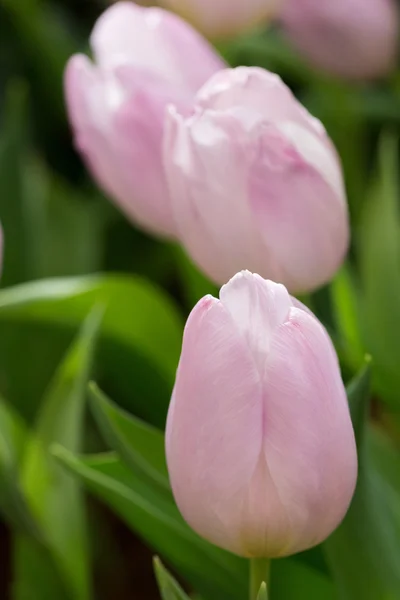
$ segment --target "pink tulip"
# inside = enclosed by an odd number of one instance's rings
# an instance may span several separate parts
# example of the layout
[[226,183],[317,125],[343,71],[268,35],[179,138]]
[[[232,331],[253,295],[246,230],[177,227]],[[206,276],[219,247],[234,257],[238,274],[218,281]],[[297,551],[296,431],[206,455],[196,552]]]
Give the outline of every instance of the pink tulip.
[[397,53],[399,26],[399,15],[395,0],[286,0],[281,17],[284,29],[290,41],[316,66],[333,74],[351,79],[368,79],[384,75],[394,67]]
[[198,93],[193,115],[187,118],[175,107],[170,107],[167,119],[164,161],[179,235],[191,257],[216,283],[223,283],[241,269],[248,268],[285,285],[292,291],[309,291],[330,280],[342,261],[348,246],[348,213],[340,166],[336,153],[321,123],[308,114],[278,77],[262,69],[241,67],[236,69],[219,71]]
[[161,152],[165,106],[172,101],[185,113],[189,108],[196,91],[210,76],[223,66],[223,62],[203,39],[188,25],[177,17],[161,9],[140,7],[130,2],[121,2],[107,9],[96,24],[91,37],[91,43],[95,60],[95,65],[85,55],[77,55],[71,58],[66,70],[65,87],[69,115],[75,134],[77,146],[98,183],[120,206],[132,220],[150,231],[160,234],[174,236],[175,229],[163,170]]
[[354,436],[345,393],[334,348],[324,328],[312,314],[289,295],[285,287],[245,271],[238,274],[221,289],[219,300],[207,295],[193,309],[185,328],[182,351],[167,422],[166,442],[167,460],[173,492],[182,516],[196,532],[217,546],[246,557],[280,557],[301,551],[322,542],[338,525],[346,513],[354,491],[357,474],[357,460]]
[[177,12],[191,22],[206,35],[211,38],[226,38],[241,33],[259,24],[265,23],[269,19],[276,14],[278,6],[282,3],[282,0],[161,0],[162,5]]

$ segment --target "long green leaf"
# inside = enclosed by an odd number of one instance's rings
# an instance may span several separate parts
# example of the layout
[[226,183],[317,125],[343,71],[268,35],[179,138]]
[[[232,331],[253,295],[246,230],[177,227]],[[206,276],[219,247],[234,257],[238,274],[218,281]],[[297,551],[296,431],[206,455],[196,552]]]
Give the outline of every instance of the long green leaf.
[[162,600],[190,600],[186,593],[185,593],[181,587],[171,575],[165,568],[157,556],[154,560],[154,569]]
[[338,332],[338,341],[340,353],[350,368],[355,372],[361,363],[365,354],[365,350],[360,319],[360,302],[359,291],[356,286],[354,275],[349,266],[345,265],[336,276],[330,286],[330,290],[336,328]]
[[75,478],[65,472],[50,454],[49,449],[51,444],[57,442],[74,452],[79,451],[81,443],[86,389],[91,370],[95,339],[100,323],[100,309],[94,309],[85,322],[78,338],[71,348],[59,369],[43,403],[36,427],[26,451],[26,456],[23,467],[23,481],[24,489],[32,509],[44,531],[48,547],[52,553],[71,595],[75,600],[87,600],[91,597],[88,553],[83,502],[79,484]]
[[260,588],[257,598],[257,600],[268,600],[268,594],[267,587],[265,582],[263,582]]
[[365,207],[359,231],[358,247],[360,262],[361,280],[362,320],[367,350],[374,358],[374,374],[373,383],[381,398],[389,402],[398,408],[400,404],[399,390],[400,386],[400,328],[398,324],[397,314],[400,303],[400,219],[398,203],[399,193],[398,174],[397,170],[398,162],[397,140],[390,137],[384,137],[381,143],[378,175],[374,184],[371,188],[371,195]]
[[99,426],[111,447],[117,451],[132,468],[140,470],[165,489],[170,490],[165,454],[165,448],[164,434],[159,430],[128,414],[120,409],[106,397],[94,383],[89,386],[91,394],[93,410]]
[[[49,378],[79,325],[95,303],[102,303],[106,308],[102,328],[100,333],[98,362],[100,382],[125,407],[135,414],[160,427],[164,425],[180,351],[183,322],[174,304],[165,293],[140,278],[117,276],[90,276],[67,279],[53,279],[22,285],[0,292],[0,361],[4,368],[6,380],[2,384],[6,386],[14,400],[15,404],[31,416]],[[30,374],[29,382],[20,376],[21,369]],[[26,407],[27,398],[32,402],[32,407]]]
[[193,587],[210,600],[242,600],[247,590],[247,566],[246,561],[222,551],[199,538],[185,523],[173,503],[145,480],[123,465],[116,457],[109,456],[92,460],[82,459],[62,448],[57,446],[53,452],[64,465],[84,482],[89,490],[111,507],[124,521],[182,574]]
[[400,541],[395,525],[396,517],[390,507],[381,484],[380,477],[368,458],[366,429],[370,394],[369,382],[370,378],[370,370],[367,366],[349,388],[348,395],[356,435],[359,457],[359,475],[357,487],[351,506],[343,522],[336,531],[325,543],[326,554],[337,583],[341,600],[377,600],[394,600],[400,597]]
[[19,469],[21,456],[28,438],[28,432],[21,419],[4,400],[0,398],[0,510],[13,527],[40,540],[41,536],[39,528],[25,499],[19,480]]

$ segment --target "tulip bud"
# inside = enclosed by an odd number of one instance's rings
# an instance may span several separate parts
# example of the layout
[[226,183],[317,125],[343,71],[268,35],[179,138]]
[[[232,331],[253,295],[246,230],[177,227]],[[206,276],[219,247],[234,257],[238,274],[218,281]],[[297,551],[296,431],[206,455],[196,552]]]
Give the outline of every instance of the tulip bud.
[[208,37],[213,39],[226,38],[242,33],[248,29],[266,21],[276,14],[282,0],[161,0],[164,6],[178,13],[191,22]]
[[383,76],[395,66],[398,42],[399,20],[398,10],[394,0],[337,0],[333,1],[313,0],[286,0],[281,17],[284,30],[292,44],[305,55],[314,65],[335,75],[351,79],[367,79]]
[[188,109],[196,91],[210,76],[223,66],[223,62],[197,32],[177,17],[161,9],[140,7],[130,2],[121,2],[107,9],[97,22],[91,37],[95,65],[83,54],[72,57],[66,69],[65,87],[69,116],[75,133],[76,143],[94,177],[100,185],[120,206],[132,220],[152,232],[174,236],[175,230],[163,169],[161,152],[165,106],[172,101],[184,112]]
[[167,421],[166,440],[167,461],[174,496],[184,518],[197,533],[214,544],[241,556],[274,558],[302,551],[323,541],[337,526],[345,515],[354,492],[357,474],[356,446],[344,387],[341,378],[337,358],[329,336],[314,315],[288,294],[285,287],[243,271],[221,288],[219,300],[209,296],[203,298],[193,309],[185,328],[182,352]]
[[258,68],[240,68],[220,71],[198,92],[194,114],[186,119],[176,107],[170,107],[167,117],[164,161],[179,235],[191,257],[215,282],[222,283],[244,268],[249,268],[263,276],[285,284],[291,291],[309,291],[329,281],[341,263],[348,246],[348,211],[338,157],[321,123],[306,112],[278,76]]

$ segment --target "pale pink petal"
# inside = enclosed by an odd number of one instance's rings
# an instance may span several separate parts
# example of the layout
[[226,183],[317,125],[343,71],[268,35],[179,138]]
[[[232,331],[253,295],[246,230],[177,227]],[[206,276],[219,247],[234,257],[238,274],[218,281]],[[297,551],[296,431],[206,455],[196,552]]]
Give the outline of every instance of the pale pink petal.
[[354,491],[357,474],[357,461],[354,438],[345,391],[342,382],[336,356],[331,341],[318,321],[303,310],[292,307],[289,322],[282,325],[272,340],[264,382],[264,418],[265,460],[288,517],[287,544],[282,550],[281,555],[295,553],[319,543],[330,534],[344,516]]
[[262,445],[262,402],[260,377],[247,346],[241,339],[231,317],[220,302],[207,296],[193,310],[186,326],[181,357],[168,420],[166,441],[167,459],[173,491],[181,512],[192,528],[214,543],[235,552],[242,553],[242,546],[237,530],[242,528],[241,519],[241,509],[247,498],[247,488],[257,467]]
[[255,223],[263,233],[265,244],[278,259],[283,277],[282,281],[292,290],[305,291],[329,281],[339,266],[347,250],[349,232],[347,217],[347,208],[343,196],[328,182],[323,173],[313,166],[276,127],[266,127],[255,148],[256,153],[249,171],[249,196]]
[[221,291],[220,302],[209,296],[202,299],[193,310],[186,325],[181,358],[167,422],[166,439],[167,460],[175,499],[185,519],[201,535],[213,543],[242,556],[255,557],[278,557],[301,551],[319,543],[331,533],[344,517],[354,491],[357,475],[357,454],[347,400],[334,348],[324,328],[310,312],[297,307],[283,287],[246,271],[235,276]]
[[[175,236],[175,227],[161,157],[162,136],[165,105],[174,98],[183,112],[188,101],[169,87],[161,85],[158,78],[128,66],[120,67],[113,72],[101,71],[95,68],[85,56],[76,56],[71,59],[66,70],[66,94],[71,122],[74,130],[76,143],[93,175],[105,190],[134,221],[150,231],[166,236]],[[129,87],[125,85],[125,79],[130,79]]]
[[136,5],[132,2],[118,2],[103,13],[97,22],[92,34],[91,41],[96,60],[101,68],[112,68],[126,64],[148,71],[167,81],[194,93],[211,75],[224,66],[224,62],[204,39],[189,25],[173,14],[159,8],[146,8]]
[[311,131],[315,135],[326,140],[327,138],[325,129],[321,122],[308,113],[296,99],[290,89],[286,86],[278,75],[257,67],[239,67],[235,69],[227,69],[217,72],[199,91],[197,97],[198,105],[205,109],[218,110],[224,110],[237,106],[242,106],[259,114],[265,121],[273,123],[278,122],[292,121]]
[[76,145],[93,175],[107,193],[114,197],[124,197],[125,189],[120,179],[118,167],[115,161],[115,157],[109,143],[110,126],[112,117],[112,112],[104,94],[104,80],[102,76],[93,66],[87,57],[78,54],[70,59],[65,72],[65,87],[66,99],[69,116],[73,129]]
[[292,301],[285,287],[271,281],[267,281],[258,275],[243,271],[236,275],[220,289],[220,298],[224,306],[231,315],[239,333],[247,343],[253,355],[261,374],[263,373],[273,333],[287,319]]
[[184,77],[185,86],[195,93],[212,76],[217,72],[226,67],[226,63],[216,51],[198,31],[175,15],[167,12],[168,17],[165,21],[162,33],[165,45],[171,49],[171,54],[180,71]]
[[395,66],[398,47],[399,15],[397,3],[393,0],[339,0],[332,2],[326,2],[319,0],[288,0],[284,3],[281,18],[285,32],[292,43],[299,50],[316,66],[337,75],[352,79],[366,79],[383,76]]
[[250,266],[252,270],[279,280],[279,274],[275,270],[275,258],[267,253],[260,233],[254,226],[254,219],[247,201],[247,174],[250,149],[242,125],[235,116],[228,111],[217,113],[207,111],[186,121],[172,108],[167,115],[164,151],[164,163],[169,186],[174,215],[180,237],[193,260],[216,282],[226,281],[237,272]]

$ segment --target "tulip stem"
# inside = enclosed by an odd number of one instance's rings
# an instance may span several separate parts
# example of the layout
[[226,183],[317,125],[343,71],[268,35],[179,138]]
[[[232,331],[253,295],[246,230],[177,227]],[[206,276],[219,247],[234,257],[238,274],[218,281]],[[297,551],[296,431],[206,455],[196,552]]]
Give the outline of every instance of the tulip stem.
[[[270,560],[265,558],[255,558],[250,560],[250,600],[257,600],[260,590],[262,584],[265,583],[268,589],[269,580],[270,564]],[[268,591],[265,597],[264,595],[264,600],[267,600],[268,596]]]

